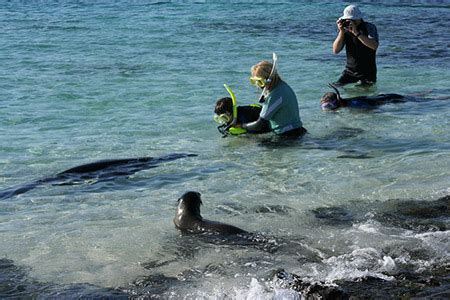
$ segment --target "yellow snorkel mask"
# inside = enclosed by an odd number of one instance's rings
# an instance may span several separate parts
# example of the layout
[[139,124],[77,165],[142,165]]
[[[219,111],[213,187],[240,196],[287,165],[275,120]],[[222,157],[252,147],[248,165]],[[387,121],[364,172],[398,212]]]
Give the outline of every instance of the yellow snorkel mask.
[[261,77],[255,76],[253,76],[249,78],[251,84],[258,87],[263,88],[264,88],[267,82],[267,80]]
[[233,120],[232,116],[228,113],[224,113],[219,115],[215,114],[214,117],[214,121],[220,125],[228,124]]
[[273,61],[272,66],[272,68],[268,78],[266,79],[262,77],[256,76],[254,76],[250,77],[250,83],[255,86],[262,88],[262,92],[259,101],[260,103],[264,102],[264,98],[267,92],[267,87],[272,81],[274,76],[277,72],[277,58],[278,60],[276,53],[273,53],[272,56]]

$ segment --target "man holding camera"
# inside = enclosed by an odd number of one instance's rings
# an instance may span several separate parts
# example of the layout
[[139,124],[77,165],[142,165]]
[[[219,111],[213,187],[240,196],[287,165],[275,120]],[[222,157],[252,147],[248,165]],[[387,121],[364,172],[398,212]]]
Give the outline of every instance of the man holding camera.
[[341,76],[333,85],[342,86],[351,83],[359,82],[363,85],[371,85],[376,82],[376,75],[377,71],[376,64],[376,51],[378,47],[378,33],[375,25],[364,21],[362,18],[362,14],[358,7],[354,5],[349,5],[344,9],[343,16],[336,21],[339,32],[333,44],[333,53],[338,54],[345,46],[346,50],[347,60],[346,67]]

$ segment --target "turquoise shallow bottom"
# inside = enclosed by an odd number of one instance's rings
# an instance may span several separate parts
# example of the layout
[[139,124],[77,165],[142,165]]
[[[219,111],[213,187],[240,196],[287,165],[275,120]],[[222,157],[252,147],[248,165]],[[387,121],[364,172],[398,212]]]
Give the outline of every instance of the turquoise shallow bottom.
[[[0,256],[25,269],[28,280],[38,287],[30,294],[46,295],[46,288],[38,288],[42,282],[50,283],[55,294],[73,284],[88,284],[97,287],[118,287],[132,295],[140,278],[159,278],[164,288],[149,291],[161,297],[287,297],[292,294],[264,281],[271,269],[283,268],[311,281],[353,280],[370,276],[392,281],[404,270],[420,274],[448,264],[448,201],[437,217],[420,226],[403,226],[379,215],[396,213],[392,200],[427,203],[449,194],[450,171],[450,87],[450,34],[441,28],[449,28],[448,6],[413,2],[397,5],[387,1],[373,5],[370,1],[360,4],[368,19],[377,25],[381,41],[378,53],[378,85],[367,90],[352,85],[341,90],[344,97],[366,94],[395,93],[411,96],[415,101],[386,105],[370,111],[344,109],[335,113],[321,113],[318,100],[328,90],[327,83],[337,79],[344,66],[345,54],[333,55],[330,48],[336,32],[334,22],[343,10],[343,3],[225,4],[206,3],[114,4],[5,4],[0,9],[2,32],[0,60],[0,190],[53,175],[71,167],[103,159],[166,155],[172,153],[191,153],[199,155],[162,163],[157,167],[105,182],[85,181],[75,185],[44,184],[23,194],[0,201]],[[278,142],[269,135],[221,138],[212,119],[214,102],[227,94],[222,83],[231,85],[241,105],[255,102],[259,94],[248,82],[249,68],[260,60],[270,60],[273,51],[279,55],[279,72],[297,93],[302,121],[309,132],[301,141]],[[202,192],[204,216],[263,234],[282,246],[286,239],[300,246],[272,252],[257,248],[212,243],[179,236],[172,223],[177,200],[187,189]],[[325,222],[317,210],[329,208],[335,222]],[[417,218],[407,213],[401,222],[416,224]],[[418,26],[403,22],[404,18],[416,20]]]

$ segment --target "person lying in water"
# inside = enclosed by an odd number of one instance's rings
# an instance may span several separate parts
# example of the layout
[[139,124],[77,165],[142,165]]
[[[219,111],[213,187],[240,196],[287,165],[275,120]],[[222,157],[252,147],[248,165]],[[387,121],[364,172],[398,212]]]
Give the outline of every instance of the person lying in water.
[[405,102],[405,97],[401,95],[397,94],[382,94],[375,96],[361,96],[349,98],[345,99],[341,97],[339,92],[337,88],[331,84],[328,85],[335,90],[335,93],[331,92],[328,92],[323,95],[320,102],[322,110],[327,111],[337,110],[341,107],[346,107],[368,109],[377,107],[384,104],[390,103]]

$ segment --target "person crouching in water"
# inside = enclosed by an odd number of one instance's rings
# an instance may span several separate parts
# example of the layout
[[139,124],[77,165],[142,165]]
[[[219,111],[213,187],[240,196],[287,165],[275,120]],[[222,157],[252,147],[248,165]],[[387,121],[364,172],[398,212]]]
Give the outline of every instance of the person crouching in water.
[[268,128],[276,134],[280,136],[295,137],[299,137],[306,133],[306,129],[302,127],[302,122],[299,114],[299,110],[297,98],[291,87],[281,79],[272,63],[267,61],[262,61],[252,67],[250,80],[252,84],[262,89],[263,93],[260,100],[262,104],[262,109],[257,120],[252,122],[247,122],[237,123],[235,127],[246,129],[250,133],[258,133],[267,131]]

